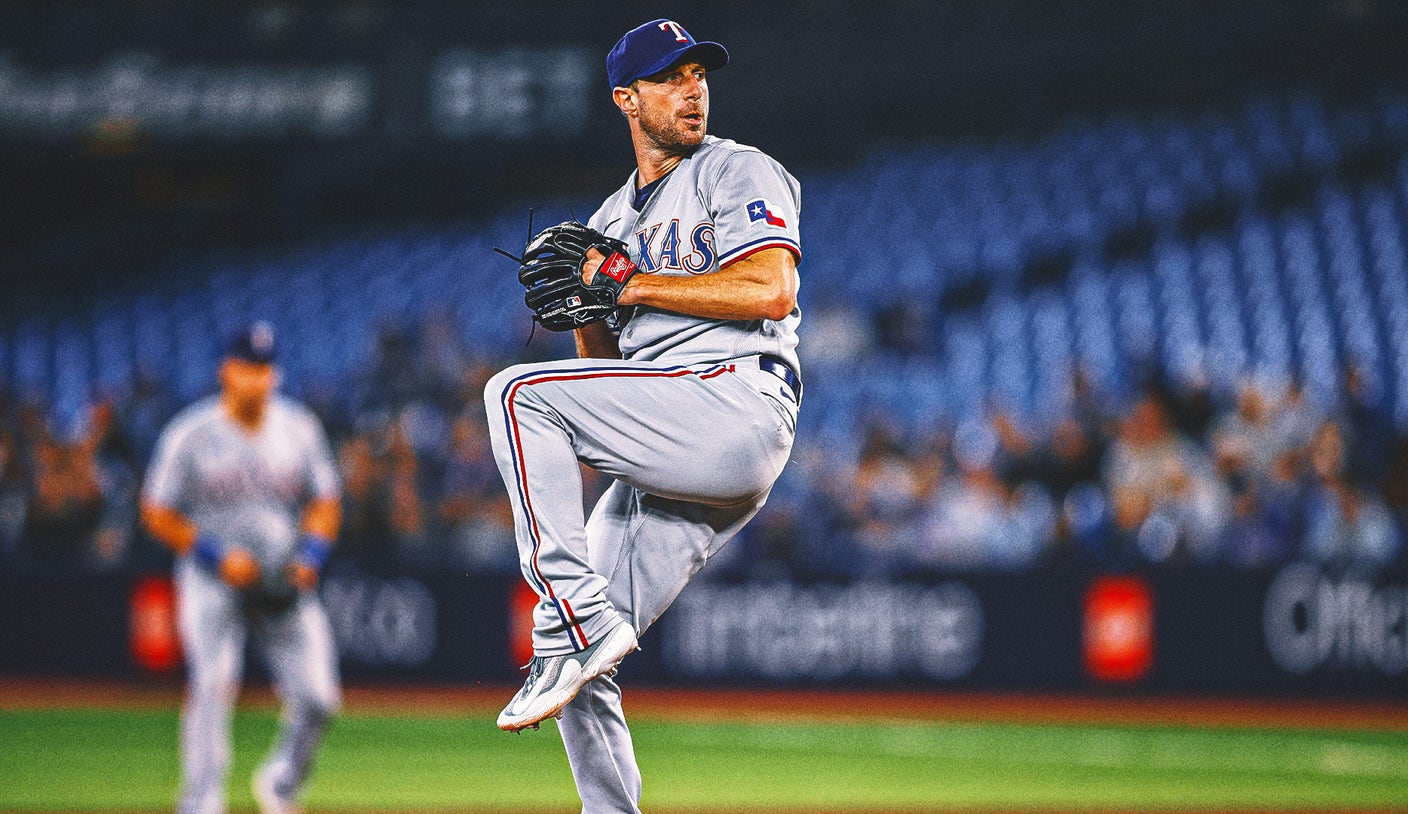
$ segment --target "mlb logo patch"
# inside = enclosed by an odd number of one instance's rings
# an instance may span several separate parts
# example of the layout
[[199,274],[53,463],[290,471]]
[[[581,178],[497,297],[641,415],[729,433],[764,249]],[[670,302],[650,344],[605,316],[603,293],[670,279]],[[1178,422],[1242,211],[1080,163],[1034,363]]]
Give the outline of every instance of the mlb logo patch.
[[781,208],[765,199],[758,199],[747,205],[750,222],[764,221],[767,225],[786,228],[786,222],[781,216]]
[[581,297],[573,295],[567,298],[565,302],[566,307],[571,308],[580,306],[582,303]]

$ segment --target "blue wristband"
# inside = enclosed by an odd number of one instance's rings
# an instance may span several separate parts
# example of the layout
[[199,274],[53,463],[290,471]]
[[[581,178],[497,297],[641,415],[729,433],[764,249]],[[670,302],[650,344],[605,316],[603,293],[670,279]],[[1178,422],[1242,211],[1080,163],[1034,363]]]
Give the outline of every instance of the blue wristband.
[[192,546],[191,553],[197,562],[205,566],[218,570],[224,558],[224,546],[215,538],[207,536],[198,536]]
[[329,558],[332,546],[332,541],[322,536],[311,533],[305,533],[301,538],[297,562],[316,571],[321,571]]

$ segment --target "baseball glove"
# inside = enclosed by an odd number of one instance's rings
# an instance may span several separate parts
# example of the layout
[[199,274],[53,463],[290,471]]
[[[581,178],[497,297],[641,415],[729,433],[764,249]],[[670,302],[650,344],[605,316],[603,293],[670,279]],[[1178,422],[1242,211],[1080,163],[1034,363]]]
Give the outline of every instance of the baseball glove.
[[[533,312],[536,323],[551,331],[568,331],[606,319],[615,313],[617,298],[636,267],[627,256],[627,245],[577,221],[569,221],[543,230],[530,240],[523,253],[517,278],[525,289],[525,303]],[[590,285],[584,285],[582,278],[582,266],[590,248],[596,248],[606,259]]]

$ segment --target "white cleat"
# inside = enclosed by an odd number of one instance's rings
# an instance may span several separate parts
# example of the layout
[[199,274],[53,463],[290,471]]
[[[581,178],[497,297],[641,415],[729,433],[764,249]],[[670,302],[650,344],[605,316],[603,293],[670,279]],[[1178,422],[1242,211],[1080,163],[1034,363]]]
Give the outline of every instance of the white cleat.
[[557,717],[564,708],[589,681],[613,672],[624,657],[639,648],[632,626],[623,621],[590,646],[576,653],[550,657],[534,656],[529,665],[529,673],[523,686],[498,717],[497,726],[504,731],[517,732],[526,728],[537,728],[540,722],[550,717]]
[[269,773],[262,771],[257,771],[253,777],[251,783],[251,789],[260,814],[302,814],[303,809],[296,801],[282,797],[275,789],[273,778]]

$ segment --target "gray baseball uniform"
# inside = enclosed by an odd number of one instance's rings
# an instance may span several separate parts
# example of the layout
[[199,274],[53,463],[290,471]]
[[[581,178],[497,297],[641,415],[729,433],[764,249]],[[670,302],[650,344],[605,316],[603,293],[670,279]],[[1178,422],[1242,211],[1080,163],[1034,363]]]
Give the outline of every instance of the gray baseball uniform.
[[[580,651],[623,618],[641,633],[660,616],[703,564],[758,511],[790,455],[799,397],[781,377],[760,367],[760,359],[782,360],[795,373],[797,310],[782,320],[724,321],[638,307],[621,311],[620,360],[582,359],[510,367],[489,381],[485,396],[494,451],[513,503],[523,575],[541,596],[533,632],[535,653],[547,656]],[[668,275],[705,275],[758,250],[781,247],[799,255],[800,186],[779,164],[755,149],[711,136],[638,202],[635,175],[592,216],[589,225],[626,242],[641,272]],[[640,781],[616,683],[604,677],[588,684],[565,710],[558,726],[587,812],[638,812]],[[583,518],[578,460],[616,479],[587,520]]]
[[302,509],[313,498],[337,498],[340,489],[328,442],[316,417],[304,408],[277,395],[269,402],[260,431],[252,434],[232,421],[216,396],[193,404],[177,415],[161,434],[143,490],[146,501],[179,511],[194,522],[200,534],[249,551],[260,564],[261,584],[248,591],[237,591],[192,556],[181,557],[176,569],[179,629],[189,671],[189,687],[181,724],[182,787],[178,810],[184,814],[216,814],[225,810],[224,790],[230,757],[230,721],[242,674],[245,638],[251,630],[267,661],[285,709],[283,729],[261,771],[271,772],[278,793],[292,799],[305,779],[326,720],[340,704],[340,690],[330,624],[315,595],[297,593],[283,575],[297,553]]

